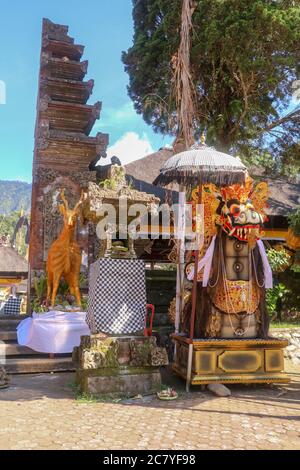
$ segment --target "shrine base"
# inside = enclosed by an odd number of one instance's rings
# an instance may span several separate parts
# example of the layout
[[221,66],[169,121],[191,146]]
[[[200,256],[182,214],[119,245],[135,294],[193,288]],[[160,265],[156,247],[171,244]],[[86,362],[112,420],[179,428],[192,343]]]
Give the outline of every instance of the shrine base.
[[192,385],[215,383],[286,383],[290,381],[289,377],[284,371],[284,362],[283,349],[288,345],[288,341],[272,338],[264,339],[196,339],[190,340],[186,337],[181,335],[173,335],[173,340],[176,347],[175,359],[172,366],[174,372],[186,380],[187,376],[187,369],[189,344],[192,340],[193,348],[193,355],[191,381]]
[[166,349],[156,346],[156,338],[152,337],[136,336],[112,336],[104,337],[102,335],[81,336],[81,343],[79,347],[74,349],[73,359],[77,365],[76,375],[76,379],[80,392],[95,396],[110,394],[121,396],[133,396],[139,394],[152,394],[161,389],[161,382],[160,367],[168,364],[168,359]]

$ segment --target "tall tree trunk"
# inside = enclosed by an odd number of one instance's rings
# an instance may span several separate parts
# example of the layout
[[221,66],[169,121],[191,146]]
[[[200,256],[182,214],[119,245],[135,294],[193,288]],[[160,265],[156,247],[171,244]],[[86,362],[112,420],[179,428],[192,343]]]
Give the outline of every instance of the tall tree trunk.
[[183,141],[185,148],[187,148],[194,143],[194,131],[195,109],[195,91],[191,75],[190,66],[190,59],[191,39],[190,35],[192,28],[192,18],[196,5],[195,0],[182,0],[182,7],[181,24],[180,45],[178,51],[172,59],[172,64],[174,71],[174,78],[173,91],[177,104],[178,126],[178,133],[176,143]]

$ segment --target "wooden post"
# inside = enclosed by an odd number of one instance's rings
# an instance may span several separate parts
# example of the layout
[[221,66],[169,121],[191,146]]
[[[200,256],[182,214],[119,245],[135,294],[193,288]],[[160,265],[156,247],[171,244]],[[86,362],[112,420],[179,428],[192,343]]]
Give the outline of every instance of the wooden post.
[[[175,333],[179,333],[180,320],[183,304],[183,297],[182,299],[183,291],[184,270],[185,254],[185,204],[186,200],[185,195],[184,186],[180,185],[179,200],[177,232],[177,237],[179,245],[178,262],[177,269],[176,292],[176,303],[175,326]],[[176,356],[176,345],[175,343],[174,354],[174,360]]]
[[[192,307],[190,323],[190,332],[189,337],[191,341],[189,345],[188,359],[187,370],[186,387],[186,391],[189,392],[191,379],[192,367],[193,346],[193,342],[195,325],[196,307],[197,301],[197,281],[198,273],[199,251],[199,246],[197,246],[196,251],[195,257],[194,272],[193,286],[192,293]],[[200,205],[202,202],[202,187],[200,184],[198,187],[198,204]],[[196,243],[198,243],[198,235],[196,231]]]
[[193,350],[193,344],[192,341],[189,345],[188,352],[188,357],[187,372],[186,387],[186,391],[189,392],[190,390],[191,376],[192,368]]

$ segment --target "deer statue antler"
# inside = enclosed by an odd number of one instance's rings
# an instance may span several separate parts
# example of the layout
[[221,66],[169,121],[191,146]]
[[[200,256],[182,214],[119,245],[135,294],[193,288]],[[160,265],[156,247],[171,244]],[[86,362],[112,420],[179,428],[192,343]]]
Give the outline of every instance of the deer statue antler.
[[65,191],[66,190],[62,189],[60,195],[63,202],[66,210],[68,210],[69,209],[68,204],[68,202],[65,196]]
[[74,211],[76,211],[82,204],[84,200],[84,195],[85,197],[84,191],[82,190],[80,199],[74,208]]

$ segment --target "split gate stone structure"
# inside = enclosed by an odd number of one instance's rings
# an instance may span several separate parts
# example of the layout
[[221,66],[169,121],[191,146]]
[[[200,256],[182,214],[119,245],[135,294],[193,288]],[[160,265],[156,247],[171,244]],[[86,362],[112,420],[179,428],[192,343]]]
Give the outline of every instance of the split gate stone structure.
[[[49,247],[58,234],[61,227],[61,219],[58,215],[56,200],[61,188],[66,188],[66,198],[72,203],[78,200],[82,189],[88,188],[88,182],[95,181],[96,176],[94,172],[89,171],[89,163],[98,156],[104,155],[108,144],[108,134],[97,133],[93,138],[90,133],[96,121],[100,117],[101,103],[97,102],[91,105],[86,103],[93,92],[94,80],[84,81],[89,62],[81,60],[84,51],[84,47],[75,43],[73,38],[68,35],[68,26],[55,24],[45,18],[43,21],[37,108],[33,170],[32,203],[31,216],[31,237],[29,258],[31,269],[36,271],[44,269]],[[94,254],[92,231],[93,227],[88,227],[84,230],[78,231],[78,237],[79,243],[87,255],[93,258]]]

